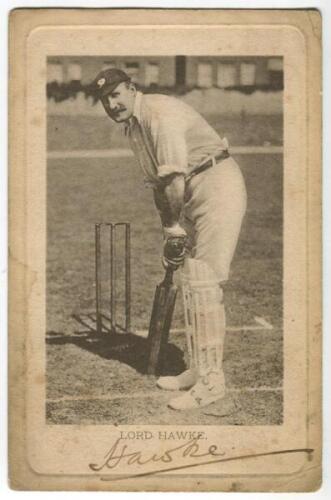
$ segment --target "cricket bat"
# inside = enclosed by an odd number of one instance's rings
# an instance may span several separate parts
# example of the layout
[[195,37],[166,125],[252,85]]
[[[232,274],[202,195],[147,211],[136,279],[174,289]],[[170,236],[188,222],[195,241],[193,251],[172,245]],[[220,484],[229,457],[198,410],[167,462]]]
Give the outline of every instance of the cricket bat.
[[174,268],[169,266],[166,271],[163,281],[157,285],[155,293],[151,317],[148,336],[149,354],[147,369],[147,374],[154,375],[160,370],[162,362],[162,354],[166,345],[167,345],[172,318],[176,300],[177,291],[178,287],[173,282],[173,278]]

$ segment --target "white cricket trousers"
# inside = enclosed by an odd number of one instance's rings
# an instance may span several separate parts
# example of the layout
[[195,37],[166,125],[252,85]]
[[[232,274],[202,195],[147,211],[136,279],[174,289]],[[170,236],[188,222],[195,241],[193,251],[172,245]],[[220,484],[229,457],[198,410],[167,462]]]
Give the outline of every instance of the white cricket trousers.
[[184,207],[182,224],[188,233],[190,256],[204,261],[214,270],[220,283],[228,280],[231,262],[236,248],[244,215],[246,210],[247,198],[244,180],[238,164],[231,157],[214,165],[205,171],[193,177],[186,187],[186,202]]

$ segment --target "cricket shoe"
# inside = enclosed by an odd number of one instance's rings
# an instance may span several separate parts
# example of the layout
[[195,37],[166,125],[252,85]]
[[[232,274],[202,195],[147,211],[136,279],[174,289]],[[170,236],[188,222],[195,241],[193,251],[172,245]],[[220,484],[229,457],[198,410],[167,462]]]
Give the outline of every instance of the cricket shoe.
[[196,370],[192,369],[188,369],[177,376],[169,376],[161,377],[157,380],[156,384],[158,388],[165,390],[175,391],[182,390],[187,390],[193,387],[196,383],[198,379],[198,375]]
[[198,381],[191,389],[181,396],[173,399],[168,403],[169,407],[176,410],[184,410],[202,408],[207,406],[221,399],[225,396],[225,384],[223,372],[211,372],[206,375],[199,377]]

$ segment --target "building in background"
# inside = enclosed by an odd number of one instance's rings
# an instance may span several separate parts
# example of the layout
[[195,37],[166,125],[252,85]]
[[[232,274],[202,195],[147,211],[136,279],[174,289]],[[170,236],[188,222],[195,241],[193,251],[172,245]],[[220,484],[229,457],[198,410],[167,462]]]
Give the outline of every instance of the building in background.
[[176,85],[176,75],[175,66],[176,62],[174,57],[131,57],[127,56],[123,57],[61,57],[58,58],[54,57],[49,57],[47,67],[48,67],[47,78],[48,84],[56,81],[59,83],[68,83],[72,81],[80,81],[82,85],[89,85],[100,70],[116,67],[124,70],[129,74],[133,81],[143,87],[155,86],[172,87]]
[[283,57],[260,57],[190,56],[149,57],[137,56],[108,56],[63,56],[57,57],[53,56],[48,58],[47,65],[47,76],[48,90],[70,85],[73,93],[83,88],[87,88],[100,70],[114,67],[122,69],[128,73],[134,82],[143,88],[154,89],[176,89],[183,92],[195,88],[209,88],[214,87],[240,90],[244,92],[251,92],[257,89],[268,90],[279,90],[283,88]]
[[235,88],[244,90],[248,88],[277,89],[281,89],[283,85],[283,62],[281,57],[186,57],[186,69],[185,82],[188,87],[193,87],[206,88],[215,87],[227,89],[231,89]]

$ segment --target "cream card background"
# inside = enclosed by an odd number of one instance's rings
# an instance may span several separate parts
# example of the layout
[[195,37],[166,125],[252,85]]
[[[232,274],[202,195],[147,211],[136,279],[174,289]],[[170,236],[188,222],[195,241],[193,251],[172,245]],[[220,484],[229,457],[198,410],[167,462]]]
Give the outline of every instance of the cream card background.
[[[316,13],[282,12],[191,12],[65,11],[23,11],[12,14],[11,24],[11,215],[11,293],[12,299],[10,321],[11,377],[11,468],[16,481],[39,488],[150,489],[233,489],[233,483],[240,484],[239,489],[303,489],[316,487],[319,475],[320,437],[319,417],[320,387],[320,311],[319,306],[320,242],[319,195],[320,129],[318,88],[320,71],[319,34],[319,18]],[[177,54],[180,46],[181,53],[194,55],[205,53],[212,55],[282,55],[284,59],[284,315],[284,425],[258,427],[200,426],[207,436],[206,446],[217,443],[227,456],[265,453],[279,450],[315,448],[312,456],[302,453],[285,454],[184,469],[157,476],[111,481],[111,477],[99,476],[89,469],[88,464],[100,460],[123,429],[141,430],[145,426],[46,426],[45,421],[45,341],[46,169],[46,57],[52,55],[151,54],[168,55]],[[147,452],[164,451],[169,444],[154,439],[147,442],[135,442],[135,449]],[[152,471],[153,467],[124,466],[115,471],[124,476]],[[19,364],[21,371],[13,370],[13,363]],[[159,426],[147,430],[157,431]]]

